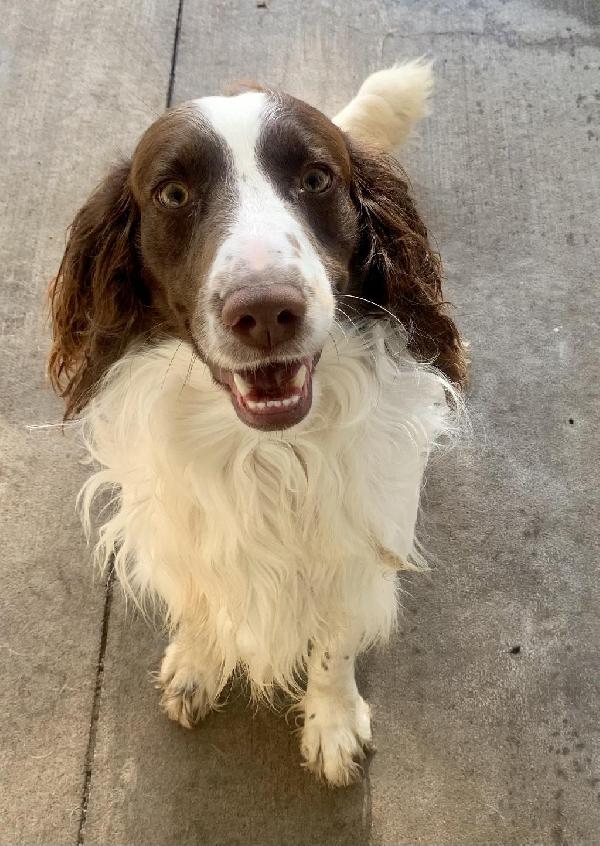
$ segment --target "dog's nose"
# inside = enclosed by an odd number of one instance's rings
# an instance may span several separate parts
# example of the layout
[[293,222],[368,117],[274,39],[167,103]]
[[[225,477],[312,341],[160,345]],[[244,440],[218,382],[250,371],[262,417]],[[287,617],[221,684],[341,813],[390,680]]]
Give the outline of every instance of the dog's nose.
[[251,346],[263,349],[270,349],[298,335],[303,324],[306,311],[305,299],[299,289],[289,284],[274,283],[240,288],[227,296],[222,308],[221,318],[223,323],[243,342]]

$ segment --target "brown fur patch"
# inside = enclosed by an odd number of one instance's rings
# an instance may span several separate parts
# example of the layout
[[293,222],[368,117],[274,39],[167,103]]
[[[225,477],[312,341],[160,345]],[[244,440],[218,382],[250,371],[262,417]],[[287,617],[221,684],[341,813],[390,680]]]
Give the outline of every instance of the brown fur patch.
[[123,354],[132,336],[143,331],[146,325],[145,307],[149,305],[149,294],[143,283],[137,253],[132,248],[137,233],[137,212],[128,183],[129,164],[125,162],[115,168],[76,216],[70,228],[67,246],[57,276],[50,286],[49,296],[53,328],[53,340],[48,363],[49,376],[54,387],[66,401],[66,417],[72,415],[84,405],[93,387],[109,366]]
[[[360,304],[360,311],[377,313],[377,305],[393,313],[407,330],[409,350],[420,360],[430,361],[458,386],[464,385],[467,378],[467,358],[456,325],[448,314],[442,291],[442,270],[440,258],[430,245],[427,230],[411,199],[406,175],[397,162],[390,157],[349,143],[353,165],[352,191],[359,214],[361,233],[361,243],[353,260],[357,286],[351,292],[375,303],[375,309],[367,303]],[[380,311],[380,317],[387,318],[385,311]],[[346,300],[357,304],[361,300]]]

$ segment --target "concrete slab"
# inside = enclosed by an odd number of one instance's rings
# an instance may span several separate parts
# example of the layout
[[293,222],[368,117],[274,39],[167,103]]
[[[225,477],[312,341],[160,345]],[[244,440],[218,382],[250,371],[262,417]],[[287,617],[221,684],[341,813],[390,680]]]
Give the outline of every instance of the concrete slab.
[[144,622],[125,613],[122,599],[115,597],[105,661],[105,686],[100,712],[94,769],[85,835],[86,844],[160,844],[178,846],[186,844],[352,844],[368,838],[369,798],[365,784],[343,791],[326,791],[301,769],[292,718],[248,707],[245,690],[235,687],[222,714],[211,714],[199,730],[190,732],[170,722],[157,710],[158,694],[152,686],[150,673],[157,668],[165,643]]
[[373,704],[378,749],[362,784],[347,791],[325,792],[300,770],[296,742],[282,718],[262,710],[254,714],[239,695],[197,731],[190,734],[161,718],[147,672],[157,666],[162,644],[142,622],[126,615],[118,598],[111,613],[85,841],[98,844],[278,843],[595,844],[600,829],[599,646],[597,450],[599,294],[594,275],[598,260],[597,172],[600,45],[597,10],[582,0],[534,0],[376,3],[267,0],[266,4],[185,0],[174,92],[176,101],[214,91],[238,76],[280,85],[332,112],[343,103],[366,73],[394,60],[429,52],[437,58],[438,86],[434,112],[416,144],[404,154],[422,208],[446,260],[450,295],[473,349],[472,412],[475,438],[460,453],[439,456],[429,476],[422,533],[438,565],[431,576],[406,579],[405,620],[389,649],[371,654],[361,668],[363,690]]
[[81,453],[73,439],[54,428],[36,428],[62,419],[61,404],[53,398],[43,378],[48,334],[41,312],[44,289],[59,264],[66,226],[106,165],[163,107],[169,78],[177,2],[82,4],[68,0],[2,4],[0,96],[3,130],[0,182],[4,186],[0,219],[0,457],[0,536],[3,542],[0,569],[0,735],[0,844],[63,844],[77,842],[105,592],[99,580],[94,583],[74,506],[75,495],[86,472],[77,466]]

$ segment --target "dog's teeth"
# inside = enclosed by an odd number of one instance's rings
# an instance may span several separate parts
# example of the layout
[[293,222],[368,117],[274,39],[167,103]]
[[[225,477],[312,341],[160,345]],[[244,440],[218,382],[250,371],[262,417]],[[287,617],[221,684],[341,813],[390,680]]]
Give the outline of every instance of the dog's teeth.
[[302,389],[305,383],[307,372],[307,367],[303,364],[299,369],[293,380],[292,384],[297,388]]
[[235,385],[239,393],[244,396],[249,392],[250,387],[244,378],[239,374],[234,372],[233,377]]
[[286,408],[298,404],[301,398],[300,394],[280,400],[272,400],[258,401],[246,400],[246,404],[249,409],[256,411],[267,408],[280,409]]

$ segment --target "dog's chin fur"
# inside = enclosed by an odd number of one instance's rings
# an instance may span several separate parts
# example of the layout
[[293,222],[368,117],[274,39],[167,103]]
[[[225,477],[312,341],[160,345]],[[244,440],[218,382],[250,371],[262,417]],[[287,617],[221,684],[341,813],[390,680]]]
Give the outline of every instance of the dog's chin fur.
[[88,531],[93,500],[105,488],[114,496],[112,512],[102,527],[96,553],[103,566],[113,557],[121,584],[142,608],[159,600],[171,628],[192,614],[205,636],[198,648],[219,651],[221,671],[212,688],[213,701],[236,666],[245,669],[255,695],[268,694],[274,683],[297,693],[298,673],[306,663],[309,642],[327,644],[331,632],[354,631],[362,647],[388,636],[396,617],[396,574],[399,565],[419,566],[423,563],[415,549],[414,532],[422,474],[430,450],[439,437],[455,429],[455,414],[447,405],[446,394],[456,392],[438,371],[415,362],[405,350],[404,339],[392,326],[373,323],[333,331],[315,372],[313,409],[303,422],[283,432],[259,432],[244,425],[236,416],[227,395],[186,345],[171,340],[134,349],[112,367],[82,419],[90,453],[101,467],[84,486],[80,502]]

